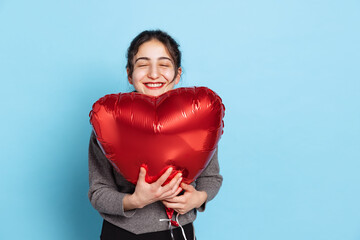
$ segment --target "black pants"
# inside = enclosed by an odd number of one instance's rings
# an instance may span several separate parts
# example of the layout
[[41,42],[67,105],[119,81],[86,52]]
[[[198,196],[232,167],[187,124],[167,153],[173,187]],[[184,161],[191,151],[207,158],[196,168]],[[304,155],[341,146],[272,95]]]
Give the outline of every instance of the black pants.
[[[172,240],[170,230],[141,234],[137,235],[116,226],[104,220],[103,223],[102,230],[100,238],[102,240]],[[183,226],[186,236],[187,240],[194,240],[194,232],[193,225],[194,224],[190,223]],[[178,227],[173,229],[174,240],[184,240],[184,238],[180,227]]]

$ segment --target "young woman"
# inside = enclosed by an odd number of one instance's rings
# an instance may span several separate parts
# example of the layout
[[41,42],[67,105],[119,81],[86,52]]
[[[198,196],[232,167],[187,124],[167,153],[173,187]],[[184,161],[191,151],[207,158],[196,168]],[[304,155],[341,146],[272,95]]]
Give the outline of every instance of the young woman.
[[[88,195],[92,205],[100,213],[104,220],[101,235],[101,240],[120,239],[171,239],[172,234],[175,239],[184,239],[183,233],[187,239],[195,239],[194,231],[192,222],[196,219],[196,211],[204,211],[206,203],[215,197],[222,183],[222,177],[219,172],[217,150],[208,165],[194,183],[188,185],[182,182],[181,173],[177,174],[167,185],[162,186],[170,175],[172,168],[168,169],[156,182],[149,184],[145,181],[146,170],[141,168],[136,186],[125,180],[112,166],[105,156],[98,144],[94,133],[92,132],[89,149],[89,179],[90,187]],[[181,66],[181,53],[175,40],[163,31],[145,31],[141,33],[131,42],[127,55],[127,67],[128,80],[138,93],[154,96],[158,96],[172,89],[179,83],[182,71]],[[180,214],[178,218],[179,224],[183,226],[184,233],[178,228],[169,231],[169,222],[163,220],[168,218],[164,206],[173,209]],[[179,195],[182,190],[183,194]]]

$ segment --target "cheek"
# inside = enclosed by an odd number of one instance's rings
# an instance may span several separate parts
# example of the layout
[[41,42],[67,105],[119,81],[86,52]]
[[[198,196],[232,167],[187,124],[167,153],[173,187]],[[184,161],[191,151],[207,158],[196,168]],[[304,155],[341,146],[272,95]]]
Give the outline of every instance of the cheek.
[[169,68],[168,70],[164,70],[162,74],[168,81],[172,81],[174,79],[175,75],[175,71],[171,69],[171,71]]
[[135,70],[134,72],[133,70],[132,79],[133,83],[135,83],[141,80],[146,74],[145,75],[144,71],[139,70]]

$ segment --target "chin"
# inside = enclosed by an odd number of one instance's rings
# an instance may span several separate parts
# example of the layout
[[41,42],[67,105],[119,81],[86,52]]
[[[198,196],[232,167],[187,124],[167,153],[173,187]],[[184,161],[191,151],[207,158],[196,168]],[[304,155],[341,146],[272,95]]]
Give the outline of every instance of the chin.
[[166,92],[167,91],[150,91],[143,93],[149,96],[156,96],[154,97],[159,96]]
[[150,93],[145,95],[152,96],[156,97],[161,95],[162,94],[164,93]]

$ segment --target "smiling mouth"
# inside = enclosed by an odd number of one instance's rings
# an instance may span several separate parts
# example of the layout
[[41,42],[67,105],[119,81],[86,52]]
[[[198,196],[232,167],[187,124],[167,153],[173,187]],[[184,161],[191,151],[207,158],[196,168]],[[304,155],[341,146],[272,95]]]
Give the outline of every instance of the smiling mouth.
[[150,89],[157,89],[161,88],[164,84],[165,83],[145,83],[145,86]]

